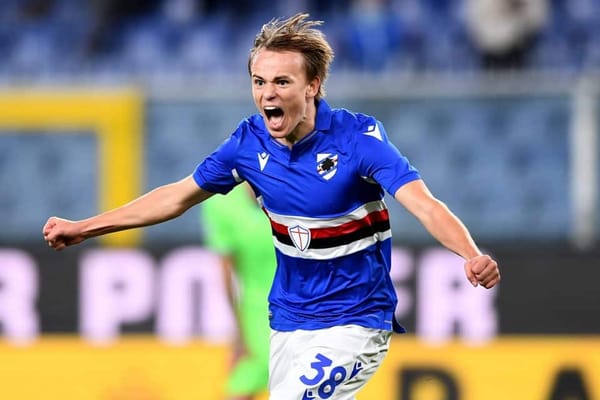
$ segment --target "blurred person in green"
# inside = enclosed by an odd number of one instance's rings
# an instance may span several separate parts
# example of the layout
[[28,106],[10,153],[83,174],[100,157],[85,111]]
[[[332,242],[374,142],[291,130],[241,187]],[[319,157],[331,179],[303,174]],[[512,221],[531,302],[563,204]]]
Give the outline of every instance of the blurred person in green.
[[268,316],[268,296],[272,283],[276,265],[271,228],[268,220],[260,208],[249,185],[243,183],[225,196],[219,196],[218,200],[210,199],[204,203],[200,210],[206,248],[220,255],[228,293],[236,318],[238,329],[238,339],[236,345],[236,360],[227,382],[226,392],[230,400],[256,400],[261,393],[266,392],[268,384],[269,341],[270,331]]

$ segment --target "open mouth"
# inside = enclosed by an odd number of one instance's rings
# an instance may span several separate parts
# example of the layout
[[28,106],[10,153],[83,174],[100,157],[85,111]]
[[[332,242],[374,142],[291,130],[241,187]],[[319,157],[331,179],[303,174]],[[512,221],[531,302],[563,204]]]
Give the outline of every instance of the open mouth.
[[283,116],[284,113],[282,109],[278,107],[274,106],[269,106],[264,108],[264,112],[266,117],[270,120],[274,118],[278,118]]

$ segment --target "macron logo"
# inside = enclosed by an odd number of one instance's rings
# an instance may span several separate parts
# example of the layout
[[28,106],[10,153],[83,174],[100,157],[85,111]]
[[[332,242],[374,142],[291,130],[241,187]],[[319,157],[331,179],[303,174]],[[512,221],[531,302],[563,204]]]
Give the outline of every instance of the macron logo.
[[268,153],[264,152],[257,154],[260,167],[260,170],[263,171],[266,165],[270,155]]
[[371,136],[376,138],[381,141],[383,140],[381,134],[381,133],[377,124],[369,126],[367,131],[363,133],[363,134]]

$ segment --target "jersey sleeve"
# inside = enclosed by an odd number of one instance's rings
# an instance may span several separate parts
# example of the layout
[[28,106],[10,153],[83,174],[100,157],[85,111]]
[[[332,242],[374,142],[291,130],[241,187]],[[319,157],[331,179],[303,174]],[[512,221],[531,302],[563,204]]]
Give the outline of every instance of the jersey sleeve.
[[359,158],[359,168],[360,172],[363,176],[374,180],[384,188],[390,195],[394,196],[395,192],[406,183],[420,179],[420,175],[417,169],[411,165],[409,161],[396,147],[392,142],[390,142],[383,126],[379,121],[372,119],[361,132],[357,134],[355,142],[355,153]]
[[226,194],[240,182],[235,169],[235,159],[240,141],[240,128],[227,139],[211,154],[197,166],[193,174],[193,178],[200,187],[208,192]]

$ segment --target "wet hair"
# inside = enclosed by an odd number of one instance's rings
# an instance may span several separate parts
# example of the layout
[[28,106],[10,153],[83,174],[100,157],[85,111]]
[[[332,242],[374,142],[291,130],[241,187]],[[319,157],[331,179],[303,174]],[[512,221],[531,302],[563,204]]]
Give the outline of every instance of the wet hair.
[[306,75],[309,81],[316,77],[320,78],[321,84],[315,99],[319,99],[325,96],[324,84],[328,76],[330,65],[334,57],[334,53],[322,32],[314,27],[322,25],[324,21],[314,21],[308,20],[309,14],[305,13],[299,13],[285,20],[273,19],[262,27],[260,31],[256,36],[248,60],[248,73],[252,74],[251,68],[255,56],[260,50],[265,49],[275,51],[295,51],[304,55]]

